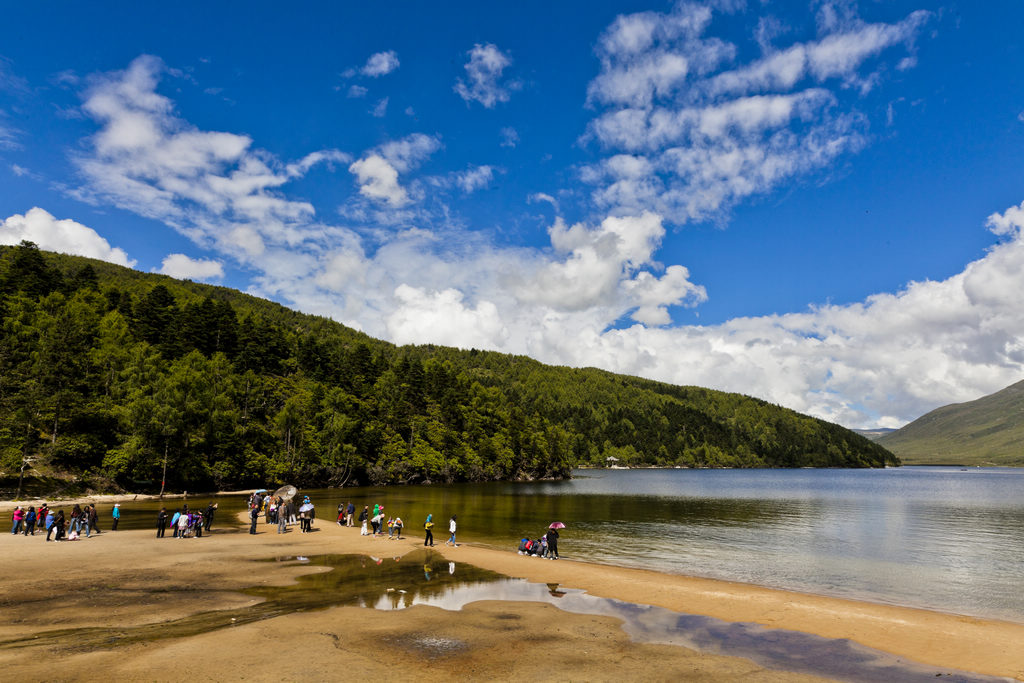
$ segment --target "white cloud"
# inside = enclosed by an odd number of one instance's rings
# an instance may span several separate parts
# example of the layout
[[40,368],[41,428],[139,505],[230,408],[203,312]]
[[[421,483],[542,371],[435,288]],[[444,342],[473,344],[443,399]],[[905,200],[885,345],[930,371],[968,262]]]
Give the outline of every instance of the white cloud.
[[89,257],[129,267],[133,267],[137,263],[120,248],[114,248],[94,230],[71,219],[58,219],[42,208],[34,207],[23,215],[15,214],[0,222],[0,244],[16,245],[25,240],[33,242],[42,249],[63,253]]
[[389,97],[385,97],[378,101],[371,111],[371,113],[374,117],[381,118],[385,116],[386,114],[389,101]]
[[511,59],[493,44],[477,44],[468,52],[469,60],[464,67],[466,74],[465,80],[459,77],[454,88],[455,92],[467,102],[477,101],[487,108],[494,108],[498,102],[507,102],[510,98],[510,91],[520,88],[518,82],[510,81],[501,82],[504,70],[512,64]]
[[396,52],[392,50],[373,54],[367,61],[360,71],[360,73],[366,76],[375,78],[392,72],[398,68],[400,63]]
[[492,180],[494,175],[494,168],[487,165],[472,167],[455,175],[455,183],[464,192],[468,194],[488,186]]
[[348,88],[347,97],[350,98],[356,99],[365,97],[369,90],[365,87],[354,84]]
[[705,34],[711,26],[712,9],[682,2],[666,13],[645,12],[620,16],[604,33],[596,49],[602,69],[588,86],[588,101],[599,110],[582,141],[595,141],[609,155],[582,169],[581,179],[595,186],[592,197],[598,206],[617,215],[653,209],[675,224],[717,218],[747,197],[770,192],[783,183],[831,166],[838,157],[860,150],[867,142],[868,123],[852,100],[880,83],[880,71],[864,73],[870,59],[897,45],[911,51],[918,32],[932,14],[917,11],[895,24],[864,24],[850,6],[828,3],[819,10],[820,35],[817,40],[774,48],[769,44],[785,32],[777,23],[760,22],[753,37],[765,55],[737,65],[738,46]]
[[414,169],[427,160],[430,156],[442,147],[439,137],[415,133],[400,139],[393,140],[383,144],[378,148],[380,154],[401,172],[405,173]]
[[514,148],[519,144],[519,135],[515,128],[509,127],[505,127],[501,129],[500,134],[501,141],[499,146]]
[[318,163],[350,162],[349,156],[336,150],[315,151],[298,162],[284,163],[265,151],[253,147],[250,137],[224,132],[201,131],[176,116],[172,102],[155,90],[166,69],[160,59],[143,55],[132,62],[126,70],[91,77],[82,108],[101,127],[72,158],[84,182],[74,195],[87,201],[108,203],[166,223],[207,248],[216,248],[246,262],[275,245],[296,245],[323,235],[324,227],[313,222],[314,210],[308,202],[288,199],[279,189]]
[[474,308],[464,305],[462,293],[454,289],[430,292],[403,284],[394,293],[399,305],[387,318],[388,336],[398,344],[410,344],[435,343],[461,348],[489,348],[500,347],[508,336],[496,306],[488,301],[481,301]]
[[408,193],[398,184],[398,172],[392,164],[382,157],[376,154],[372,154],[353,163],[349,169],[356,176],[360,186],[359,190],[361,194],[371,199],[383,201],[393,207],[400,207],[406,205],[409,201]]
[[220,279],[224,277],[223,265],[219,261],[213,260],[193,259],[184,254],[170,254],[163,259],[161,267],[157,272],[179,279],[186,279],[198,281],[207,281],[213,279]]

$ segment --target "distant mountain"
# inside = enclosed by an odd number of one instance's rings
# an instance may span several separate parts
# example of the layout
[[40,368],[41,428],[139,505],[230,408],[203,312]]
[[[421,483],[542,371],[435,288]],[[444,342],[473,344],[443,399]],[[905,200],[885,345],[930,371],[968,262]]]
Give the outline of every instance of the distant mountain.
[[891,434],[883,436],[875,441],[898,455],[904,464],[1024,465],[1024,380],[998,392],[970,402],[945,406],[932,411]]
[[853,429],[853,431],[873,441],[876,441],[882,437],[892,433],[897,430],[890,428],[871,428],[869,429]]

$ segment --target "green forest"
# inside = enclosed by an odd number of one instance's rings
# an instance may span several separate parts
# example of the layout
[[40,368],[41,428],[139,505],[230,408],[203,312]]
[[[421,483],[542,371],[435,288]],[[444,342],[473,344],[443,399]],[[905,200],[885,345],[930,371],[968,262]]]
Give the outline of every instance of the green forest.
[[628,466],[741,467],[879,467],[899,463],[890,451],[845,428],[746,396],[693,387],[681,387],[597,370],[547,366],[524,356],[432,346],[394,346],[322,317],[307,315],[234,290],[144,273],[87,258],[47,253],[25,242],[0,249],[0,487],[13,488],[21,476],[83,482],[95,490],[158,490],[164,480],[168,490],[223,490],[286,482],[301,486],[326,486],[563,478],[576,466],[603,466],[611,456]]

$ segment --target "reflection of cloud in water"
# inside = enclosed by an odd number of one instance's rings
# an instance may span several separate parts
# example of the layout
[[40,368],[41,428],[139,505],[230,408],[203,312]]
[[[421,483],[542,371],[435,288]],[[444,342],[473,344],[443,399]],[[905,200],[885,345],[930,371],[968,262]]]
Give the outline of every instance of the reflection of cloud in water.
[[[506,579],[486,583],[450,586],[426,596],[409,596],[410,600],[397,609],[414,605],[429,605],[454,612],[475,601],[545,602],[570,613],[615,617],[623,622],[623,629],[634,642],[682,646],[705,653],[746,658],[765,668],[830,677],[838,680],[869,683],[882,680],[892,683],[915,683],[934,680],[939,675],[945,681],[963,683],[1008,680],[912,663],[900,657],[865,647],[844,639],[829,639],[801,632],[766,628],[755,624],[726,622],[708,617],[683,614],[659,607],[636,604],[592,596],[580,590],[560,588],[556,585],[533,584],[520,579]],[[395,609],[392,600],[381,599],[377,609]]]

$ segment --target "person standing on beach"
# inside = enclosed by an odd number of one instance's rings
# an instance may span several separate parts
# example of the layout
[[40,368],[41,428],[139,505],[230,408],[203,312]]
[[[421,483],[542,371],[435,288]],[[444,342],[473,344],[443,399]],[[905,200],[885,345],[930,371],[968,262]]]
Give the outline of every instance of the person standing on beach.
[[217,504],[211,501],[206,509],[204,517],[204,527],[205,531],[210,532],[210,530],[215,512],[217,508]]
[[30,534],[34,536],[34,532],[37,520],[37,513],[33,505],[32,507],[31,505],[25,517],[24,528],[24,535],[28,536]]
[[449,526],[450,538],[446,541],[446,545],[450,545],[457,548],[456,539],[456,515],[452,515]]
[[424,527],[425,531],[425,537],[424,546],[428,546],[432,547],[434,545],[433,540],[432,527],[433,529],[432,514],[428,514],[425,523]]
[[53,526],[55,530],[55,536],[54,541],[60,541],[65,539],[65,517],[63,509],[60,509],[54,519]]
[[70,526],[69,530],[76,533],[79,529],[83,512],[79,504],[74,504],[70,517]]
[[11,535],[17,535],[21,530],[21,528],[24,517],[24,512],[20,506],[16,506],[13,512],[12,519],[13,520]]
[[258,505],[254,504],[250,510],[250,516],[251,524],[249,534],[254,535],[256,534],[256,530],[259,514],[259,509]]
[[349,502],[346,511],[347,527],[354,527],[354,522],[355,506],[353,502]]
[[558,531],[550,527],[546,535],[548,554],[548,559],[559,559],[557,544],[557,541],[559,537]]
[[47,530],[47,534],[46,541],[48,542],[51,540],[50,535],[53,530],[55,517],[53,511],[48,509],[44,521],[45,529]]
[[115,503],[112,510],[112,523],[111,530],[116,532],[120,517],[120,513],[119,504]]
[[157,538],[164,538],[168,515],[165,507],[161,507],[157,519]]
[[359,520],[361,524],[361,535],[364,536],[368,534],[367,527],[367,522],[369,515],[368,509],[369,510],[368,506],[364,506],[364,510],[360,513]]
[[[102,533],[98,526],[99,516],[95,504],[87,506],[85,511],[91,530],[98,534]],[[87,536],[89,535],[87,530]]]

